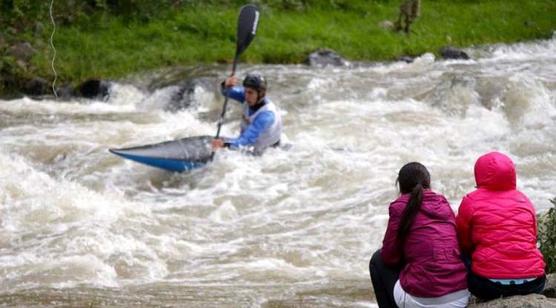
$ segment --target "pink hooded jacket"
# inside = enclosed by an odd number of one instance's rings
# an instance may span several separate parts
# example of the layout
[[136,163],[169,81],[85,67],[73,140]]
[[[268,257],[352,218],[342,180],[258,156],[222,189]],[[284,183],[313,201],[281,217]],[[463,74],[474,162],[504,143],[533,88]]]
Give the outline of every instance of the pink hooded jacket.
[[402,246],[397,239],[397,234],[403,212],[409,200],[410,194],[404,194],[390,204],[389,211],[390,216],[381,252],[382,257],[385,264],[392,267],[402,266],[400,277],[400,284],[407,293],[419,297],[438,297],[467,288],[465,266],[461,259],[456,235],[455,216],[445,197],[427,189],[424,192],[422,205],[411,226],[404,245]]
[[516,173],[514,165],[510,158],[498,152],[492,152],[482,156],[477,160],[474,170],[477,189],[464,197],[460,205],[456,221],[460,245],[463,252],[470,255],[472,260],[472,271],[477,275],[492,279],[530,278],[543,276],[545,264],[542,255],[536,246],[537,234],[536,213],[529,199],[522,193],[516,190]]

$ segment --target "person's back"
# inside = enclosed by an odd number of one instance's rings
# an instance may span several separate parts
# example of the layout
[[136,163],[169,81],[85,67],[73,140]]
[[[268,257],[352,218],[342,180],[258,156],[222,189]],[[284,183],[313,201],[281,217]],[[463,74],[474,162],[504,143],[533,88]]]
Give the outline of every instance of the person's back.
[[445,197],[430,190],[430,175],[421,163],[409,163],[400,169],[398,179],[401,195],[390,204],[388,225],[381,249],[374,254],[370,263],[371,278],[379,306],[384,307],[402,306],[407,307],[465,307],[468,301],[468,292],[466,288],[466,270],[460,256],[455,226],[455,216]]
[[[537,236],[536,214],[532,204],[526,196],[516,189],[516,174],[514,165],[510,158],[498,152],[492,152],[480,157],[475,164],[475,177],[477,189],[464,197],[460,206],[456,220],[459,240],[463,252],[471,258],[471,268],[469,286],[472,293],[484,299],[513,295],[512,288],[517,290],[515,294],[527,294],[541,291],[544,284],[544,263],[542,255],[536,246]],[[488,291],[491,283],[502,286],[506,291]],[[519,288],[510,286],[516,284]]]
[[[403,289],[414,296],[423,297],[431,297],[440,296],[466,288],[466,276],[465,267],[460,257],[455,226],[455,216],[445,197],[428,189],[423,192],[422,204],[410,228],[403,247],[398,247],[396,234],[390,233],[386,235],[383,243],[382,254],[385,264],[395,266],[404,258],[405,265],[400,274],[400,282]],[[404,210],[410,198],[410,194],[404,194],[390,205],[390,210],[391,227],[395,227],[396,222],[400,221]]]

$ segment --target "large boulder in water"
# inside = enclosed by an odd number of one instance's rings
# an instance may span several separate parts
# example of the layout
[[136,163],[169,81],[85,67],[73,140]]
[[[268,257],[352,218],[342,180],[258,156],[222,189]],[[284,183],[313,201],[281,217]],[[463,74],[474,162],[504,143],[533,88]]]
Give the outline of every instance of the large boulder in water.
[[76,91],[71,85],[67,84],[63,84],[62,86],[57,89],[57,94],[60,99],[67,100],[71,99],[71,98],[77,96]]
[[217,82],[216,79],[207,77],[199,77],[197,78],[191,78],[181,82],[178,85],[174,86],[176,90],[171,95],[170,99],[164,107],[165,110],[170,111],[177,111],[199,105],[199,99],[203,93],[213,93]]
[[[175,67],[155,72],[151,72],[148,77],[137,76],[133,83],[145,88],[147,91],[152,92],[154,97],[160,97],[156,104],[162,103],[162,108],[167,111],[175,111],[198,106],[203,101],[212,99],[218,90],[218,84],[223,78],[221,75],[221,68],[216,66],[196,66],[192,67]],[[210,96],[205,98],[205,94]]]
[[305,59],[305,64],[312,66],[320,67],[331,66],[344,66],[348,65],[348,61],[347,61],[334,51],[329,49],[319,49],[308,55],[306,61]]
[[25,94],[32,96],[41,96],[47,94],[49,91],[49,85],[48,81],[43,78],[37,77],[36,77],[29,80],[23,85],[22,92]]
[[470,58],[467,53],[459,49],[449,46],[445,46],[447,47],[442,47],[439,52],[440,52],[441,57],[444,59],[461,59],[466,60],[470,59]]
[[94,99],[98,99],[105,100],[109,95],[109,91],[111,86],[110,82],[98,79],[89,79],[78,86],[77,90],[77,94],[85,98]]
[[408,63],[410,63],[414,62],[415,58],[410,56],[404,55],[397,58],[397,61]]

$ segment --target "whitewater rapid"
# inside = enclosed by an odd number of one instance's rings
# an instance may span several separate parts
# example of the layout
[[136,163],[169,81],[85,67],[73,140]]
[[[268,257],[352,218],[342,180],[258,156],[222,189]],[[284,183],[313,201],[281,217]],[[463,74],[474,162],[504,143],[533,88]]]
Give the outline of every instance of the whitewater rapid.
[[[514,159],[518,173],[518,187],[531,199],[539,213],[549,208],[556,188],[556,39],[530,43],[467,49],[474,61],[436,61],[433,55],[423,55],[411,63],[352,64],[344,68],[315,68],[291,65],[240,66],[239,76],[254,70],[264,73],[270,84],[269,96],[281,108],[284,121],[284,142],[292,145],[288,150],[272,149],[260,158],[224,151],[208,167],[183,174],[173,174],[127,161],[108,153],[107,148],[147,144],[189,136],[213,135],[223,100],[214,88],[198,87],[191,107],[170,113],[163,107],[176,89],[171,87],[151,92],[136,84],[116,82],[107,101],[74,100],[66,102],[25,98],[0,102],[0,303],[10,305],[100,305],[241,306],[314,306],[375,307],[367,266],[372,252],[380,247],[387,220],[387,206],[396,196],[395,180],[399,168],[408,161],[419,161],[430,169],[433,189],[446,195],[455,211],[464,194],[474,189],[473,164],[480,155],[492,150],[500,150]],[[234,105],[227,114],[222,135],[235,136],[239,126],[240,109]],[[227,68],[215,67],[212,72],[224,79]]]

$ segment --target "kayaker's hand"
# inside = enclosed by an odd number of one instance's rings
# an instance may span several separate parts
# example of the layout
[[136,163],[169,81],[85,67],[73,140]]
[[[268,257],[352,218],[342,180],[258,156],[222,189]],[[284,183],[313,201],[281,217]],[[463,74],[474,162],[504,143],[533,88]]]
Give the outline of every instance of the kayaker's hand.
[[219,139],[213,139],[211,143],[212,145],[213,150],[217,150],[224,147],[224,141],[222,139],[218,138]]
[[225,87],[227,88],[232,87],[238,84],[239,82],[238,78],[234,76],[230,76],[232,77],[227,77],[225,81]]

